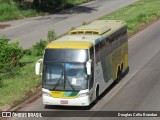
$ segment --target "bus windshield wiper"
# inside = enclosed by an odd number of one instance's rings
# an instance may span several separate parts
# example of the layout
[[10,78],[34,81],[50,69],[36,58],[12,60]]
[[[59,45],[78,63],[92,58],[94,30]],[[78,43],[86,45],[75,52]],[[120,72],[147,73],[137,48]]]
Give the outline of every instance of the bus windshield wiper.
[[56,88],[59,84],[60,80],[64,80],[62,79],[63,75],[63,70],[62,73],[60,77],[54,87],[53,90],[57,89]]
[[71,88],[72,88],[73,91],[77,91],[75,89],[68,80],[67,78],[66,80]]

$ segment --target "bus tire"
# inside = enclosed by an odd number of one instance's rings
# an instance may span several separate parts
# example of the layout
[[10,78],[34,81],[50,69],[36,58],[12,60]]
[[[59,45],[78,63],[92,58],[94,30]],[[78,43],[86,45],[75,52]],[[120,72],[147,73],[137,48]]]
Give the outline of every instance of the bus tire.
[[119,66],[118,68],[116,81],[116,84],[118,84],[121,79],[121,71]]
[[122,79],[124,77],[123,72],[123,62],[121,65],[120,75],[120,79]]
[[99,100],[99,86],[97,86],[96,91],[96,97],[94,103],[96,104]]
[[50,105],[45,105],[44,108],[49,109],[50,107]]

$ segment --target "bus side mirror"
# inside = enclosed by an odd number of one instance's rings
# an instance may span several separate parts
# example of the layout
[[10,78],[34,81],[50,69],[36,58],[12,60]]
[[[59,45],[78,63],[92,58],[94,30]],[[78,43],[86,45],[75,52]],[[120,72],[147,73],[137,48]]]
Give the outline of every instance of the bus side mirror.
[[90,60],[89,61],[88,60],[86,64],[87,70],[87,75],[91,75],[91,60]]
[[35,70],[35,74],[37,75],[41,75],[43,74],[39,71],[41,70],[40,67],[41,69],[41,64],[43,61],[43,59],[39,59],[36,63]]

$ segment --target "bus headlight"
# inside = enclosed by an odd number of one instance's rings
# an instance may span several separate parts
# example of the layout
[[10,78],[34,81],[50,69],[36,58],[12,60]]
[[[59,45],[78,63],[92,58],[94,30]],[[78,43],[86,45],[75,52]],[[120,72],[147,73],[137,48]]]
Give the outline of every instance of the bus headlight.
[[89,95],[88,91],[87,93],[81,93],[80,92],[79,97],[85,97]]
[[51,97],[50,93],[44,92],[43,91],[43,95],[46,96]]

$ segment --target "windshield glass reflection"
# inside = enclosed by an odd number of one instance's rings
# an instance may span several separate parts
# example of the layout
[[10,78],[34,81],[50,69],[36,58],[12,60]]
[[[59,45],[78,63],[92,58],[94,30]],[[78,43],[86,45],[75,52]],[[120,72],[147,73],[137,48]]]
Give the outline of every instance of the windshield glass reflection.
[[44,71],[44,75],[43,79],[44,79],[43,83],[44,88],[54,90],[72,90],[70,91],[82,90],[87,89],[88,84],[86,70],[85,64],[79,63],[46,63],[45,66]]

